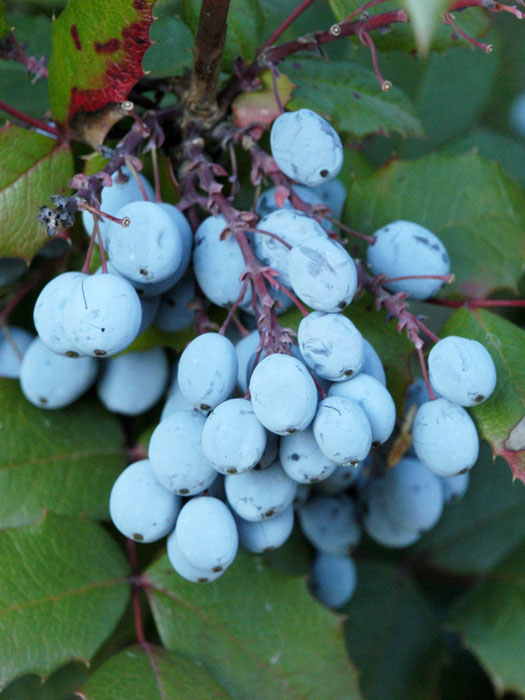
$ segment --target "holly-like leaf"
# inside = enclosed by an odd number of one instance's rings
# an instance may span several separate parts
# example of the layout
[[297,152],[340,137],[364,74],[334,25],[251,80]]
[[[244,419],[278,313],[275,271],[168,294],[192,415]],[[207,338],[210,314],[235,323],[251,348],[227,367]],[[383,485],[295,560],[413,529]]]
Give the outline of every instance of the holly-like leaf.
[[193,47],[194,41],[192,32],[180,18],[171,16],[164,12],[161,5],[159,18],[152,24],[151,38],[154,43],[148,50],[144,58],[144,68],[151,78],[168,77],[183,73],[185,69],[191,68],[193,57]]
[[339,619],[335,615],[314,601],[307,592],[304,580],[284,575],[266,568],[261,559],[241,552],[225,575],[208,586],[189,583],[176,574],[166,557],[161,558],[146,572],[147,592],[160,636],[167,648],[183,654],[207,668],[236,700],[288,700],[329,698],[333,700],[350,700],[360,698],[355,671],[346,658]]
[[388,92],[383,92],[373,71],[356,63],[348,61],[338,61],[324,62],[311,58],[295,57],[283,62],[283,70],[297,86],[293,92],[289,107],[293,109],[310,108],[329,117],[338,132],[360,137],[380,131],[391,133],[396,132],[402,135],[423,135],[422,127],[413,105],[404,93],[394,85]]
[[[112,0],[111,4],[104,0],[70,0],[54,24],[52,34],[52,51],[49,66],[49,84],[51,112],[57,123],[69,125],[81,135],[88,135],[89,143],[101,142],[112,124],[125,114],[120,108],[120,103],[125,100],[133,86],[143,76],[142,59],[150,44],[149,30],[153,20],[152,10],[155,0]],[[97,124],[96,134],[90,133],[95,120]]]
[[67,664],[56,671],[43,683],[41,677],[36,675],[28,675],[11,682],[0,694],[0,700],[46,700],[72,700],[72,694],[89,678],[89,671],[84,663],[77,662]]
[[0,0],[0,41],[10,32],[10,27],[7,18],[6,14],[7,8],[7,0]]
[[480,436],[489,441],[495,455],[503,457],[511,468],[514,476],[525,483],[525,365],[524,361],[525,343],[525,331],[500,316],[482,309],[472,310],[460,309],[451,316],[442,329],[442,336],[455,335],[470,338],[481,342],[491,354],[497,369],[497,383],[495,391],[489,399],[481,404],[470,409],[477,426]]
[[1,530],[0,535],[0,557],[4,574],[0,579],[0,688],[11,680],[24,673],[47,674],[71,659],[87,661],[111,632],[124,610],[128,597],[129,586],[125,580],[128,568],[125,558],[117,545],[101,526],[84,519],[63,518],[49,514],[38,523],[20,528]]
[[[255,56],[256,52],[262,41],[262,33],[264,25],[264,16],[258,0],[232,0],[229,8],[226,41],[223,57],[223,70],[231,70],[234,60],[238,57],[242,57],[246,62],[250,62]],[[197,30],[199,15],[202,2],[198,0],[182,0],[182,18],[195,35]]]
[[78,695],[84,700],[113,700],[117,698],[126,698],[126,700],[194,700],[198,698],[213,700],[232,700],[232,696],[226,692],[206,669],[184,657],[173,653],[161,647],[149,645],[147,651],[137,646],[131,647],[114,656],[94,673]]
[[421,54],[426,55],[430,48],[432,40],[441,23],[441,18],[443,13],[450,4],[450,0],[404,0],[404,5],[408,11],[413,28],[418,48]]
[[123,448],[124,437],[118,420],[93,400],[85,399],[63,410],[45,411],[31,405],[23,396],[16,380],[0,379],[0,493],[0,527],[22,526],[37,519],[45,508],[62,515],[82,515],[97,519],[108,518],[109,494],[114,481],[125,465]]
[[525,626],[522,622],[525,618],[525,546],[523,545],[510,554],[477,585],[453,610],[448,621],[449,625],[460,634],[465,644],[476,654],[487,671],[491,674],[496,685],[501,692],[505,689],[521,693],[525,692],[525,666],[523,662],[523,650],[525,646]]
[[454,581],[454,575],[461,579],[486,573],[514,549],[525,544],[525,488],[521,482],[513,479],[508,469],[501,468],[504,463],[498,459],[494,464],[488,444],[482,442],[479,459],[470,472],[470,483],[466,494],[461,500],[446,507],[438,524],[419,541],[416,548],[419,563],[433,578],[435,570],[442,576],[436,580],[446,583],[448,578]]
[[71,154],[68,145],[20,127],[9,124],[0,129],[0,257],[12,257],[21,258],[29,262],[35,254],[48,239],[44,227],[36,219],[41,205],[50,204],[49,197],[53,194],[65,194],[68,182],[73,174],[73,166]]
[[[254,92],[243,93],[233,102],[232,107],[236,125],[240,127],[247,127],[255,123],[267,128],[279,114],[281,110],[276,101],[271,72],[267,70],[260,75],[261,89]],[[282,106],[286,105],[290,99],[291,93],[295,86],[284,73],[276,79],[277,89]]]
[[434,697],[437,688],[443,651],[438,619],[407,574],[390,564],[369,561],[357,563],[357,577],[358,583],[355,594],[342,611],[345,615],[345,636],[349,653],[360,673],[360,685],[366,700],[417,700]]
[[473,298],[483,298],[499,286],[516,290],[525,258],[525,238],[523,234],[523,222],[525,218],[525,195],[519,187],[505,175],[498,164],[487,162],[475,152],[461,156],[429,155],[415,160],[391,162],[369,177],[356,180],[350,190],[348,199],[353,203],[348,209],[351,227],[361,232],[371,234],[380,227],[394,220],[405,219],[417,222],[434,232],[446,246],[451,259],[451,270],[456,276],[455,283],[446,287],[448,295],[451,291]]

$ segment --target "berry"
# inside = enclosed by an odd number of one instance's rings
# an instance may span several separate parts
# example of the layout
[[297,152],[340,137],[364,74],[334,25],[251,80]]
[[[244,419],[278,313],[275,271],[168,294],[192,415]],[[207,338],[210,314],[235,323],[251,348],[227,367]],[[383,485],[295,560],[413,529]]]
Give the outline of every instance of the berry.
[[442,397],[460,405],[468,407],[482,403],[491,396],[496,385],[496,369],[491,356],[484,346],[477,341],[455,336],[449,336],[437,342],[431,350],[428,357],[429,377],[432,385]]
[[[374,233],[375,243],[369,246],[367,252],[367,261],[374,275],[384,274],[388,278],[423,275],[445,276],[450,273],[450,263],[447,251],[437,236],[419,224],[409,221],[399,220],[388,224]],[[405,292],[415,299],[423,300],[435,295],[444,283],[441,279],[411,279],[385,283],[385,287],[393,292]]]
[[336,470],[337,464],[325,456],[318,445],[311,428],[307,429],[281,438],[279,453],[279,457],[283,468],[289,477],[300,483],[314,483],[326,479]]
[[356,568],[352,558],[348,556],[340,556],[318,551],[312,567],[309,582],[312,593],[320,602],[329,607],[338,608],[346,604],[352,597],[357,584]]
[[275,461],[271,466],[263,470],[253,470],[234,475],[227,475],[224,480],[227,499],[232,509],[243,519],[255,522],[274,517],[292,503],[296,492],[296,483],[285,474],[279,462]]
[[289,505],[284,510],[274,517],[266,520],[253,522],[242,519],[238,516],[235,518],[238,530],[240,543],[242,547],[248,551],[255,553],[262,553],[271,551],[276,549],[283,545],[288,539],[292,531],[294,522],[294,510],[293,505]]
[[334,129],[323,117],[308,109],[301,109],[294,112],[286,112],[280,115],[273,123],[270,135],[270,142],[272,154],[281,171],[299,183],[309,186],[317,186],[336,177],[341,169],[343,161],[343,150],[340,138]]
[[358,544],[361,536],[361,531],[356,516],[354,502],[347,496],[336,496],[320,495],[309,499],[303,507],[299,509],[298,514],[302,530],[306,538],[319,550],[330,554],[343,555],[348,554],[349,550]]
[[372,430],[365,412],[357,403],[344,397],[330,396],[320,402],[313,424],[313,432],[322,452],[338,465],[356,464],[366,458],[370,450],[372,439]]

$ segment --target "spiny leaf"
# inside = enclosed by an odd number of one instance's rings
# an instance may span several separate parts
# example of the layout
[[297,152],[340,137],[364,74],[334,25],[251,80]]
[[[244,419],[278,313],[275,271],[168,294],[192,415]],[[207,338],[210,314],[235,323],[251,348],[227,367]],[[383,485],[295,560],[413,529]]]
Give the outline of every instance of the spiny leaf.
[[224,690],[207,670],[182,656],[173,653],[161,647],[149,645],[147,650],[136,646],[128,648],[114,656],[94,673],[79,695],[86,700],[114,700],[119,697],[128,700],[194,700],[198,698],[209,700],[232,700],[232,696]]
[[523,650],[525,646],[525,626],[522,622],[525,618],[525,546],[522,545],[503,560],[495,569],[491,570],[481,582],[458,603],[451,613],[448,624],[459,633],[465,643],[479,658],[482,664],[492,676],[500,691],[507,689],[521,693],[525,692],[525,666],[523,662]]
[[350,190],[348,198],[353,205],[347,209],[350,217],[349,225],[359,231],[370,234],[382,226],[394,220],[405,219],[417,222],[433,231],[445,244],[451,259],[451,270],[456,276],[455,283],[446,287],[446,293],[452,291],[473,298],[483,298],[499,286],[516,290],[525,259],[525,238],[523,234],[523,222],[525,218],[525,195],[518,185],[506,176],[498,164],[489,163],[476,153],[457,156],[431,154],[415,160],[391,162],[369,177],[356,180]]
[[37,519],[46,508],[63,515],[86,515],[95,519],[108,518],[109,494],[114,481],[125,465],[123,449],[124,437],[118,420],[94,401],[85,399],[63,410],[45,411],[31,405],[23,396],[16,380],[0,379],[0,491],[2,495],[0,502],[0,527],[9,527],[27,524]]
[[283,70],[297,86],[293,93],[290,105],[292,109],[307,107],[329,116],[339,132],[361,137],[378,131],[399,133],[403,135],[423,135],[422,127],[413,105],[403,92],[394,86],[387,92],[382,92],[376,77],[372,71],[351,61],[340,61],[322,62],[312,58],[295,57],[283,62]]
[[0,557],[3,573],[0,579],[0,688],[19,675],[26,673],[46,674],[72,659],[87,661],[111,632],[123,611],[128,598],[128,585],[124,578],[127,572],[127,563],[122,553],[111,537],[98,525],[87,520],[64,518],[49,514],[39,522],[23,528],[7,529],[0,532]]
[[525,483],[525,365],[523,361],[525,349],[525,331],[498,315],[482,309],[474,310],[460,309],[453,314],[442,329],[442,335],[457,335],[479,341],[486,347],[495,362],[497,373],[497,384],[494,393],[487,401],[470,409],[481,437],[489,441],[495,455],[503,457],[511,468],[514,476]]
[[9,124],[0,130],[0,257],[18,257],[30,262],[37,251],[48,240],[44,227],[36,219],[40,205],[49,204],[50,194],[65,194],[68,182],[73,174],[73,167],[71,153],[68,146],[53,139],[14,125]]
[[90,134],[90,143],[100,142],[120,114],[118,104],[125,100],[134,84],[143,76],[142,61],[145,52],[150,45],[149,30],[153,20],[152,10],[155,0],[112,0],[111,4],[104,0],[70,0],[54,25],[52,35],[53,44],[49,68],[50,105],[53,117],[58,123],[71,126],[82,134],[88,134],[93,127],[90,121],[102,119],[105,123],[97,126],[97,134]]
[[332,700],[351,700],[360,698],[355,672],[346,657],[338,618],[313,600],[307,592],[304,581],[272,571],[262,564],[261,558],[239,553],[234,563],[224,576],[208,586],[189,583],[176,574],[166,557],[161,558],[146,572],[148,596],[160,636],[167,648],[185,655],[207,668],[236,700],[298,700],[315,700],[328,697]]

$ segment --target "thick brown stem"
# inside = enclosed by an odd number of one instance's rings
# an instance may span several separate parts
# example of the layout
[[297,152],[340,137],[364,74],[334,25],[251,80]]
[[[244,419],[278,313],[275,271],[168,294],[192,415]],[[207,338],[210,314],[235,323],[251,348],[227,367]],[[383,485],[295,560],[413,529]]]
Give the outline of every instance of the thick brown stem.
[[183,127],[187,126],[190,122],[199,121],[204,127],[209,128],[220,118],[221,114],[217,101],[218,86],[223,52],[226,38],[227,18],[230,0],[203,0],[201,7],[194,51],[194,66],[190,86],[185,99],[185,106],[183,120]]

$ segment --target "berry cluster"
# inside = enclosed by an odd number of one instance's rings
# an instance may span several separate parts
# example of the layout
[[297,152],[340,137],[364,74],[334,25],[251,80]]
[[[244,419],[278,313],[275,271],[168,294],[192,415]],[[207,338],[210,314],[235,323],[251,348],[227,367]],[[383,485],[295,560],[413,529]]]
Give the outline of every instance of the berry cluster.
[[[128,466],[115,482],[109,502],[112,521],[127,538],[149,543],[168,535],[168,556],[177,573],[190,581],[207,582],[219,577],[234,560],[239,543],[250,552],[265,552],[282,545],[291,534],[296,517],[306,537],[318,551],[312,570],[311,588],[325,604],[337,607],[350,598],[356,583],[351,551],[360,540],[362,526],[373,539],[388,547],[408,546],[439,520],[445,501],[463,493],[478,452],[478,434],[465,408],[487,400],[496,386],[496,372],[490,355],[478,341],[451,336],[437,342],[428,356],[429,377],[414,386],[407,404],[417,404],[413,427],[413,451],[388,470],[376,449],[390,439],[396,425],[396,412],[379,355],[344,312],[362,286],[384,299],[429,299],[449,279],[450,262],[443,244],[433,233],[411,221],[395,221],[376,231],[366,254],[373,280],[340,243],[332,224],[341,214],[346,192],[336,179],[344,158],[339,136],[325,119],[306,109],[281,114],[273,124],[270,137],[275,186],[260,195],[253,212],[243,218],[220,196],[194,233],[178,207],[157,201],[149,183],[139,174],[122,167],[102,191],[101,206],[105,219],[92,206],[83,212],[84,226],[100,240],[103,265],[95,274],[68,271],[52,279],[39,294],[33,314],[38,338],[11,327],[10,339],[24,355],[21,364],[5,338],[0,336],[0,374],[20,377],[22,391],[31,403],[50,410],[71,404],[95,382],[102,404],[119,414],[136,415],[149,409],[164,395],[171,369],[164,349],[121,354],[150,323],[168,332],[183,329],[194,321],[196,285],[210,303],[231,309],[219,333],[203,326],[181,354],[160,420],[151,437],[147,457]],[[295,342],[291,331],[280,326],[276,315],[294,303],[303,314]],[[228,327],[236,319],[243,336],[239,341]],[[414,330],[411,336],[420,352],[422,343]]]

